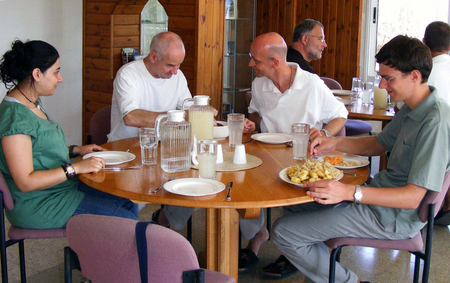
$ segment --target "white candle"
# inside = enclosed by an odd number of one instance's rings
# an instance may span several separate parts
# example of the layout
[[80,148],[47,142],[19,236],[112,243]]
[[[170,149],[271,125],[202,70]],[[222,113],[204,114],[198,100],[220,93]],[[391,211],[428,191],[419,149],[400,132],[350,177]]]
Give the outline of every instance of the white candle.
[[387,92],[385,89],[381,89],[375,86],[374,89],[374,97],[373,104],[374,108],[379,109],[386,108],[387,106]]

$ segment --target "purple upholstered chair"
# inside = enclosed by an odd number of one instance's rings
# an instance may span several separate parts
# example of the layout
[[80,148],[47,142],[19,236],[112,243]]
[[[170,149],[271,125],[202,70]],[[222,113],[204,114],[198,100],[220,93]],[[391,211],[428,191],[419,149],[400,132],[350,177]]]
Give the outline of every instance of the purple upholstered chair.
[[329,282],[335,283],[335,269],[336,261],[340,261],[340,256],[341,248],[347,245],[369,247],[383,249],[389,249],[407,251],[415,255],[414,282],[419,282],[420,262],[421,258],[424,261],[422,279],[422,283],[428,282],[431,258],[431,252],[433,231],[434,219],[441,206],[450,184],[450,170],[445,175],[443,184],[440,192],[428,191],[422,201],[419,208],[419,218],[423,223],[427,223],[425,245],[425,249],[422,253],[423,244],[422,233],[425,227],[411,239],[399,240],[383,240],[375,239],[353,238],[335,238],[324,242],[332,251],[330,257]]
[[66,237],[66,229],[44,229],[40,230],[34,229],[22,229],[11,226],[10,227],[8,232],[9,240],[6,240],[6,234],[4,209],[11,210],[14,208],[14,202],[7,183],[2,172],[0,171],[0,224],[1,265],[2,281],[4,283],[8,283],[7,264],[7,259],[6,248],[17,243],[19,247],[20,271],[21,277],[21,282],[26,282],[25,254],[24,247],[24,239],[35,239],[58,238],[62,238]]
[[111,105],[104,107],[94,113],[91,119],[90,124],[90,136],[88,136],[88,144],[95,144],[99,145],[103,144],[107,142],[107,136],[110,131],[111,109]]
[[[137,221],[121,218],[106,216],[84,214],[72,217],[67,223],[67,235],[70,248],[78,257],[82,274],[93,282],[106,282],[110,283],[119,282],[140,282],[139,262],[137,252],[135,234],[135,228]],[[182,282],[182,275],[183,271],[199,269],[197,257],[190,243],[182,236],[174,231],[158,225],[149,225],[146,229],[148,257],[148,270],[149,282]],[[235,282],[234,278],[215,271],[205,270],[205,282],[217,283],[224,282]]]
[[338,90],[342,90],[342,87],[339,82],[334,79],[327,77],[320,77],[324,82],[330,90],[334,90],[332,89]]

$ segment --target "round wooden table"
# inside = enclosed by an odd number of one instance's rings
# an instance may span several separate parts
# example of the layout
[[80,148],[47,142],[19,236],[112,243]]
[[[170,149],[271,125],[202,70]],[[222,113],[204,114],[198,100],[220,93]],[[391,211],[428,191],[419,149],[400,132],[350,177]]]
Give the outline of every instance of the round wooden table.
[[[288,147],[284,144],[269,144],[253,141],[245,144],[247,154],[257,156],[262,160],[262,164],[255,168],[241,171],[217,172],[216,180],[226,184],[233,181],[233,186],[231,190],[231,200],[226,200],[226,190],[214,195],[199,197],[190,197],[170,193],[162,189],[155,193],[150,192],[173,176],[180,178],[198,178],[198,170],[192,169],[186,172],[170,174],[166,173],[161,169],[159,156],[157,165],[143,166],[139,169],[132,170],[110,171],[103,170],[95,174],[80,174],[79,179],[84,183],[96,189],[115,195],[141,202],[148,202],[180,206],[206,208],[207,253],[206,267],[232,276],[238,280],[238,246],[239,214],[245,218],[257,218],[261,208],[286,206],[314,201],[307,195],[304,189],[282,181],[278,175],[281,170],[295,163],[292,157],[292,147]],[[108,143],[103,145],[106,149],[123,151],[127,150],[136,155],[136,159],[116,166],[127,166],[140,165],[140,150],[138,138],[131,138]],[[345,172],[356,173],[356,176],[344,174],[342,182],[350,184],[362,184],[369,178],[369,167],[365,166],[357,169],[345,170]],[[228,145],[228,139],[220,141],[224,152],[233,151]],[[244,135],[243,140],[247,140],[251,135]]]

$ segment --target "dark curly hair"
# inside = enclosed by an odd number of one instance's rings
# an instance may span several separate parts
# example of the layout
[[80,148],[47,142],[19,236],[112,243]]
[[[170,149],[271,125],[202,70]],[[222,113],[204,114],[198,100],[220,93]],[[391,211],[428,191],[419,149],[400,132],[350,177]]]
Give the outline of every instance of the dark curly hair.
[[32,85],[34,82],[31,77],[32,72],[35,68],[39,68],[43,73],[55,63],[59,57],[58,51],[51,45],[43,41],[36,40],[24,42],[16,39],[12,44],[11,50],[6,52],[0,62],[0,79],[8,90],[11,90],[15,85],[19,84],[28,79]]
[[392,68],[394,68],[404,73],[409,73],[414,70],[418,70],[421,74],[422,78],[421,84],[427,82],[432,68],[432,59],[430,49],[418,39],[402,35],[398,35],[385,44],[375,56],[377,63],[386,65]]

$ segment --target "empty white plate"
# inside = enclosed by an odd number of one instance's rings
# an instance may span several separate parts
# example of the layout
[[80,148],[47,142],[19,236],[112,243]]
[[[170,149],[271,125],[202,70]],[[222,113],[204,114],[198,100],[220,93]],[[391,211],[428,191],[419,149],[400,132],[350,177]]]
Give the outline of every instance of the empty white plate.
[[292,135],[280,133],[260,133],[258,134],[254,134],[250,137],[253,139],[264,143],[275,144],[279,144],[288,142],[292,141]]
[[180,195],[189,196],[204,196],[219,193],[225,189],[225,184],[215,180],[195,178],[184,178],[182,179],[178,179],[164,183],[164,189],[169,192]]
[[98,151],[100,152],[95,152],[87,154],[82,158],[84,159],[88,158],[92,156],[97,157],[104,159],[105,165],[115,165],[127,162],[134,160],[136,156],[133,154],[128,152],[120,151]]

